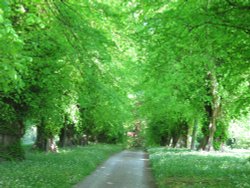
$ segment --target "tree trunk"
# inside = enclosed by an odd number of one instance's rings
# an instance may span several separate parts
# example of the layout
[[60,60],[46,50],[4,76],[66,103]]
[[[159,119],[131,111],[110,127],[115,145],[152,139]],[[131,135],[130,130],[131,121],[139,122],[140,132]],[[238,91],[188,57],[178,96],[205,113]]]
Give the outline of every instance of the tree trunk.
[[65,147],[67,142],[66,131],[66,126],[64,125],[65,126],[60,129],[59,138],[59,146],[61,147]]
[[172,136],[168,135],[166,141],[166,146],[170,146],[171,142],[171,137]]
[[180,128],[181,132],[181,138],[180,147],[182,147],[187,148],[188,142],[188,132],[189,128],[187,123],[186,122],[182,122],[180,127],[182,128]]
[[169,141],[168,140],[170,139],[168,134],[165,134],[161,136],[160,139],[160,145],[162,146],[166,146],[167,145]]
[[174,149],[177,145],[178,141],[180,137],[181,136],[177,133],[174,133],[172,137],[172,146]]
[[199,145],[198,150],[205,150],[208,142],[209,136],[205,135],[204,136],[200,144]]
[[59,136],[59,142],[61,147],[65,147],[74,145],[74,124],[68,124],[70,125],[65,124],[63,128],[61,128]]
[[82,145],[80,146],[88,145],[89,140],[88,139],[88,135],[82,134],[77,134],[75,139],[74,140],[74,144],[77,145]]
[[49,152],[47,151],[52,152],[58,152],[58,148],[55,142],[54,136],[52,136],[48,138],[47,140],[46,151]]
[[212,103],[212,112],[209,124],[209,135],[208,142],[206,148],[207,151],[214,150],[213,145],[214,138],[214,134],[216,130],[216,121],[218,117],[220,106],[220,98],[218,94],[218,83],[216,78],[215,73],[209,73],[209,75],[208,75],[211,81],[211,85]]
[[18,159],[24,159],[24,152],[21,146],[21,137],[23,136],[24,132],[24,125],[22,121],[20,120],[21,121],[16,121],[16,122],[10,125],[4,126],[5,125],[0,125],[0,161],[3,160]]
[[20,159],[24,159],[24,152],[21,146],[21,138],[18,136],[13,135],[9,134],[0,134],[0,162],[3,160]]
[[35,144],[35,148],[40,149],[38,150],[49,152],[49,151],[53,152],[57,152],[57,147],[55,143],[53,134],[49,132],[46,129],[45,119],[43,118],[41,118],[41,122],[40,123],[37,127],[37,138]]
[[28,109],[26,104],[24,103],[18,103],[18,102],[14,100],[14,96],[5,97],[1,98],[1,102],[2,100],[4,104],[5,105],[9,106],[11,110],[10,110],[14,115],[13,119],[9,121],[4,118],[0,120],[0,160],[3,159],[24,159],[24,151],[22,148],[21,143],[21,139],[25,132],[24,119],[26,113]]
[[44,118],[41,118],[41,120],[40,124],[37,125],[37,135],[35,144],[35,148],[36,148],[42,151],[47,151],[47,138],[45,128],[45,122]]
[[207,144],[205,149],[208,151],[214,150],[213,144],[214,140],[214,134],[216,130],[216,127],[215,118],[212,118],[212,120],[209,125],[209,134]]
[[191,148],[191,150],[195,150],[195,143],[197,130],[198,126],[197,123],[197,119],[195,119],[194,124],[194,126],[192,132]]

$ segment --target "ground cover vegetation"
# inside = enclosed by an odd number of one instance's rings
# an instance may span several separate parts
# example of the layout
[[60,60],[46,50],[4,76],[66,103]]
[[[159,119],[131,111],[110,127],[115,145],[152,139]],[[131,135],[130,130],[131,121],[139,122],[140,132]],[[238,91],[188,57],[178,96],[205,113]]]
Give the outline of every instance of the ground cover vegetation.
[[26,160],[22,162],[19,161],[5,162],[0,165],[0,170],[1,174],[0,179],[0,187],[6,187],[18,188],[23,187],[27,188],[36,187],[44,187],[53,188],[58,187],[67,188],[71,187],[80,181],[86,176],[90,174],[94,169],[112,154],[122,150],[122,145],[107,145],[101,144],[99,145],[92,145],[84,147],[80,146],[72,148],[60,149],[58,153],[50,153],[46,154],[42,152],[31,150],[30,146],[26,147]]
[[250,161],[248,157],[250,153],[249,151],[242,151],[222,153],[214,152],[200,152],[183,149],[152,148],[148,150],[150,154],[150,159],[156,180],[158,184],[159,188],[176,187],[180,188],[185,187],[189,188],[212,187],[220,188],[229,187],[227,188],[239,187],[246,188],[250,186]]

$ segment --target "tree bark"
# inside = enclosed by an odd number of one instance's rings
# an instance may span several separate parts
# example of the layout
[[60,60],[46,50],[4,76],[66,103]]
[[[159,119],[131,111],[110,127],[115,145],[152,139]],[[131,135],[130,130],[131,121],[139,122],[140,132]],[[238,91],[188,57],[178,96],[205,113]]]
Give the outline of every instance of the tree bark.
[[74,140],[75,134],[74,136],[75,131],[74,128],[74,124],[67,124],[67,122],[65,122],[64,127],[61,128],[59,136],[59,143],[61,147],[65,147],[74,145],[75,143],[74,144]]
[[212,107],[210,103],[208,101],[205,105],[206,117],[205,121],[202,127],[203,138],[200,143],[198,149],[198,150],[203,149],[201,150],[205,150],[208,142],[209,136],[209,126],[210,120],[212,116]]
[[20,121],[16,121],[11,124],[7,125],[0,125],[0,161],[3,160],[19,159],[24,159],[24,151],[21,146],[21,137],[23,136],[24,132],[24,125],[21,119]]
[[187,122],[182,122],[181,125],[181,130],[180,128],[181,132],[181,140],[180,147],[182,147],[187,148],[188,142],[188,132],[189,128]]
[[216,130],[216,120],[217,120],[220,107],[220,98],[218,94],[218,83],[216,78],[215,73],[209,73],[209,77],[211,81],[211,85],[212,103],[212,112],[209,124],[209,133],[208,142],[206,148],[207,152],[208,151],[214,150],[213,144],[214,140],[214,134]]
[[46,126],[45,119],[43,118],[41,118],[41,122],[40,123],[37,127],[37,138],[35,144],[35,148],[40,149],[38,150],[49,152],[49,151],[53,152],[57,152],[57,147],[55,143],[53,134],[47,130],[46,131]]
[[166,141],[166,146],[170,146],[171,142],[171,138],[170,135],[168,135]]
[[210,122],[209,127],[209,134],[207,144],[205,150],[209,151],[213,151],[214,149],[213,145],[214,139],[214,134],[216,130],[216,128],[215,119],[213,118],[214,119]]
[[172,146],[174,149],[177,145],[178,141],[180,137],[180,135],[177,131],[176,129],[172,135]]
[[191,148],[191,150],[195,150],[195,143],[197,130],[198,126],[197,123],[197,119],[195,119],[194,124],[194,126],[192,132]]
[[21,139],[25,132],[24,119],[25,114],[28,109],[25,103],[19,103],[16,101],[11,97],[2,97],[1,100],[3,103],[3,105],[7,105],[11,110],[10,109],[10,114],[14,113],[13,114],[12,120],[7,121],[6,119],[0,119],[0,159],[6,160],[17,159],[24,159],[24,151],[21,145]]
[[45,128],[45,122],[44,118],[41,118],[40,124],[37,125],[37,135],[35,144],[35,148],[36,148],[42,151],[46,151],[47,145],[47,138]]

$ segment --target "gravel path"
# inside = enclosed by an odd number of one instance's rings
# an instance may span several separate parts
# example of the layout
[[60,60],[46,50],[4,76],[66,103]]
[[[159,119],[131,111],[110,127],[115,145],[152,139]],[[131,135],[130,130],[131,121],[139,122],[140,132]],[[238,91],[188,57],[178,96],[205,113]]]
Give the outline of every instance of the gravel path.
[[85,179],[73,188],[155,188],[154,180],[151,174],[151,170],[148,165],[148,161],[147,156],[144,152],[140,151],[132,151],[126,150],[122,152],[115,155],[110,158],[102,165],[92,174]]

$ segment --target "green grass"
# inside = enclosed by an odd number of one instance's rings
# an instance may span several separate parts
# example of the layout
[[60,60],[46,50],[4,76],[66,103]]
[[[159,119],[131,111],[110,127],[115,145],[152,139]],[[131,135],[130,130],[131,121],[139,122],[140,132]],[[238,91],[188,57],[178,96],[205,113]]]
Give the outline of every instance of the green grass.
[[156,148],[152,148],[148,150],[150,155],[150,160],[155,178],[160,188],[204,188],[250,188],[250,162],[248,157],[250,156],[250,151],[246,152],[230,152],[226,152],[222,153],[218,152],[196,152],[187,150],[179,149]]
[[32,152],[30,151],[26,152],[26,160],[19,162],[6,162],[0,163],[0,187],[3,188],[59,188],[66,188],[70,187],[80,181],[86,176],[90,174],[95,168],[112,154],[122,150],[122,146],[108,145],[103,145],[91,145],[90,146],[62,149],[57,153],[50,153]]

